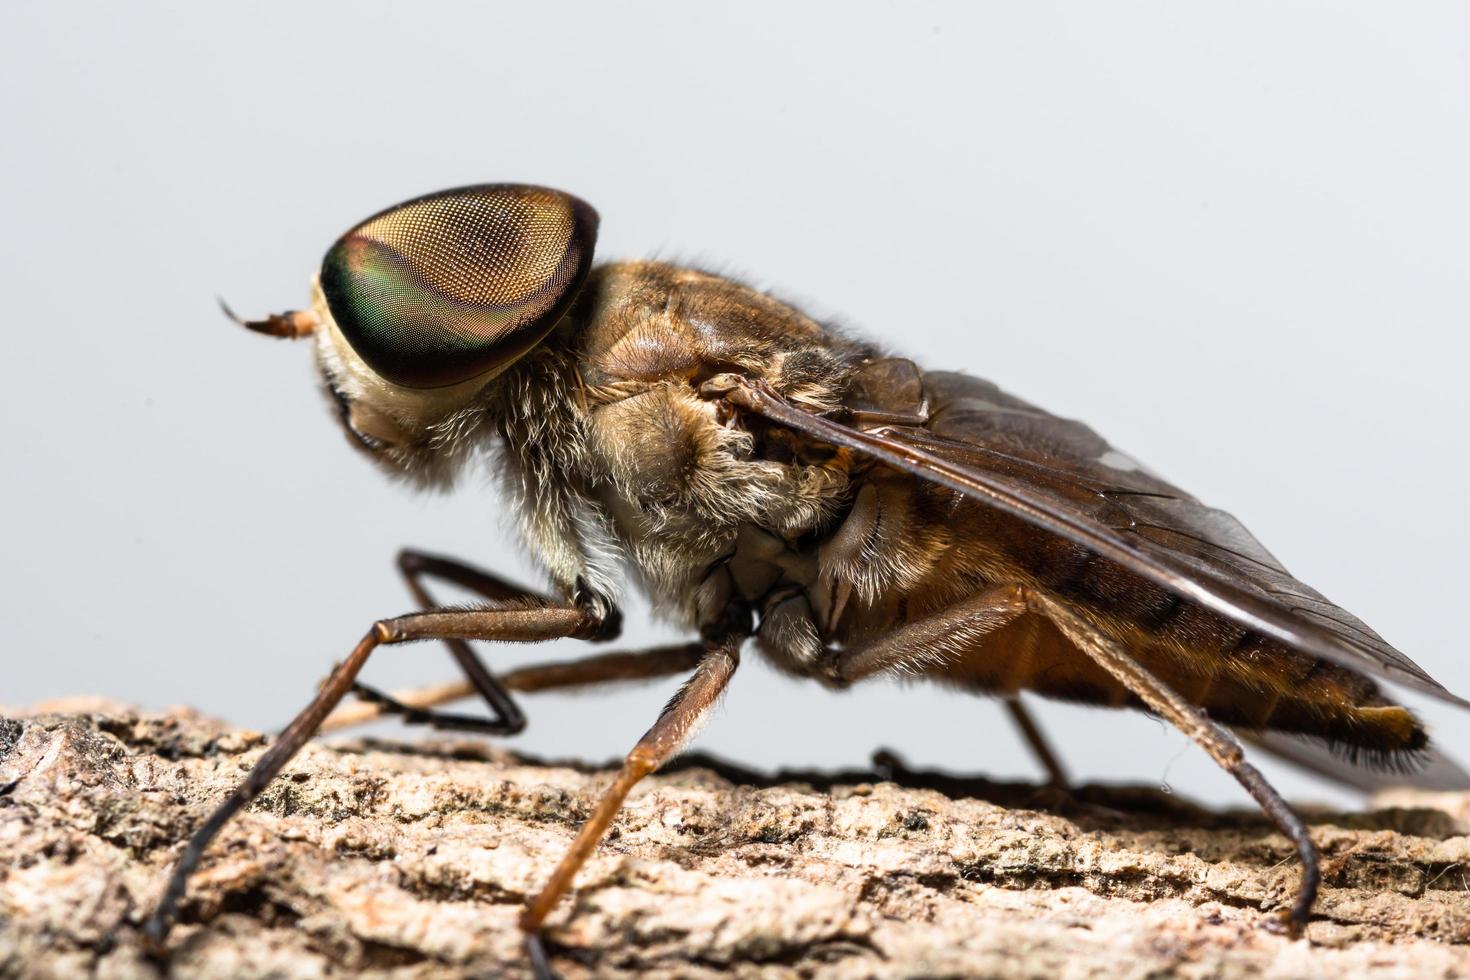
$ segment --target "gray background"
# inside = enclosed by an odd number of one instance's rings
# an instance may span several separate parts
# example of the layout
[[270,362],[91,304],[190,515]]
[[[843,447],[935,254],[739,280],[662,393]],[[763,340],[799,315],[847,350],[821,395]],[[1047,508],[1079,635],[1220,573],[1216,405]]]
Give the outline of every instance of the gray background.
[[[1470,694],[1465,648],[1467,267],[1470,263],[1470,7],[1452,4],[1028,4],[515,6],[503,8],[361,3],[266,7],[8,4],[0,18],[0,273],[4,278],[4,702],[91,692],[157,706],[183,702],[257,728],[283,724],[372,618],[408,607],[389,560],[401,543],[451,552],[535,581],[509,540],[500,503],[479,476],[448,497],[417,498],[385,482],[346,446],[315,389],[307,349],[248,336],[218,315],[216,293],[251,315],[302,305],[318,257],[343,228],[382,206],[442,186],[501,179],[543,182],[582,194],[602,211],[601,256],[690,258],[738,272],[928,361],[979,373],[1062,414],[1081,416],[1165,475],[1237,514],[1303,578],[1362,616],[1451,687]],[[701,746],[759,766],[858,763],[883,744],[919,763],[1023,776],[1033,771],[996,705],[937,689],[879,684],[840,696],[778,677],[751,657]],[[1167,783],[1210,800],[1241,801],[1239,790],[1178,735],[1149,719],[1046,704],[1041,713],[1079,776]],[[601,759],[623,751],[650,721],[673,683],[606,695],[530,699],[526,750]],[[451,677],[447,656],[425,646],[381,652],[368,677],[389,687]],[[1470,756],[1470,717],[1418,700],[1440,737]],[[495,664],[574,652],[566,646],[491,652]],[[665,638],[634,602],[627,642]],[[1315,783],[1283,775],[1288,791],[1323,798]]]

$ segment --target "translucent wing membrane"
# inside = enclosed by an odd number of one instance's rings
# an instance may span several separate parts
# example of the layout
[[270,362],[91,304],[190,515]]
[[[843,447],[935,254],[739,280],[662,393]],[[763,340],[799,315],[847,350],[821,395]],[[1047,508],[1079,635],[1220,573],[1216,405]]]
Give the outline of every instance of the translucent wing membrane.
[[[1130,570],[1169,588],[1185,578],[1213,600],[1202,604],[1298,648],[1460,704],[1466,704],[1361,621],[1297,579],[1233,516],[1204,504],[1143,468],[1081,422],[1057,417],[1003,393],[992,383],[957,373],[937,372],[923,375],[932,410],[925,429],[891,431],[892,439],[929,449],[938,455],[964,457],[976,476],[1008,482],[1012,490],[1029,490],[1046,511],[1089,519],[1090,531],[1123,545],[1138,558],[1123,562]],[[1053,479],[1028,481],[1023,487],[1007,477],[999,459],[986,466],[985,451],[1015,455],[1015,465],[1049,472]]]
[[1414,755],[1414,771],[1407,772],[1393,766],[1377,769],[1355,764],[1332,747],[1315,740],[1274,732],[1255,730],[1237,730],[1236,734],[1246,743],[1298,768],[1325,779],[1368,793],[1392,787],[1411,786],[1418,789],[1437,791],[1462,791],[1470,788],[1470,774],[1432,744]]

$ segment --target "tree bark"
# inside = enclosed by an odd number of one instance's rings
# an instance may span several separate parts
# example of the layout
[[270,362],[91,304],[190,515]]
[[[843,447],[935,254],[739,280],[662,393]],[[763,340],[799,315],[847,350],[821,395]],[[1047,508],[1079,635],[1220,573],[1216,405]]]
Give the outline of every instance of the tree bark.
[[[756,775],[694,757],[640,787],[550,923],[553,960],[563,976],[744,977],[1322,977],[1470,976],[1470,794],[1397,794],[1392,807],[1352,814],[1308,811],[1313,837],[1324,852],[1326,884],[1304,942],[1270,930],[1300,873],[1288,842],[1251,811],[1214,814],[1152,789],[1087,787],[1068,797],[1027,786],[910,772]],[[0,977],[435,977],[527,975],[515,922],[611,776],[608,769],[535,762],[479,740],[312,744],[208,852],[163,955],[145,953],[139,931],[188,832],[240,779],[268,741],[182,710],[148,715],[119,705],[72,703],[0,718]]]

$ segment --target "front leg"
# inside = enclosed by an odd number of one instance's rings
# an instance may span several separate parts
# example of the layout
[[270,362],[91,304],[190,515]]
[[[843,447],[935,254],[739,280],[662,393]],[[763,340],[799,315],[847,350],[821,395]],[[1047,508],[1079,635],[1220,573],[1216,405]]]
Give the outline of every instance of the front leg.
[[343,663],[333,670],[311,701],[260,758],[235,791],[213,811],[188,842],[169,879],[168,886],[145,926],[145,936],[154,946],[161,946],[175,918],[190,877],[210,842],[234,815],[256,798],[314,734],[332,710],[348,692],[373,650],[382,645],[434,639],[487,640],[506,642],[536,642],[569,637],[592,639],[604,626],[596,612],[570,604],[556,605],[517,599],[470,610],[431,610],[376,622]]
[[[444,644],[460,668],[469,689],[480,696],[493,713],[490,718],[434,711],[431,706],[409,702],[355,682],[352,689],[369,711],[356,713],[364,717],[376,717],[388,714],[398,715],[405,724],[424,724],[436,729],[464,731],[495,735],[515,735],[523,730],[527,720],[502,680],[493,675],[467,643],[460,639],[444,638]],[[544,604],[551,602],[545,596],[511,582],[495,574],[452,559],[406,548],[398,554],[397,566],[420,609],[430,610],[439,606],[427,589],[426,580],[432,578],[450,582],[492,601],[533,600]],[[578,595],[577,604],[590,607],[598,615],[601,628],[593,639],[612,639],[620,630],[620,616],[615,608],[591,596]],[[321,725],[323,731],[342,725],[337,712]]]

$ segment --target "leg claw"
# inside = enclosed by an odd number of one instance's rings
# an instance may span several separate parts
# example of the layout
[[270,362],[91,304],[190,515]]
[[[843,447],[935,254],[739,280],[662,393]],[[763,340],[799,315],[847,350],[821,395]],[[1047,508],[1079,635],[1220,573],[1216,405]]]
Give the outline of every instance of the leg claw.
[[552,969],[544,942],[539,932],[526,933],[525,940],[525,946],[535,980],[560,980],[559,975]]

